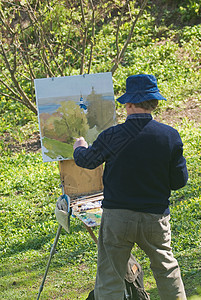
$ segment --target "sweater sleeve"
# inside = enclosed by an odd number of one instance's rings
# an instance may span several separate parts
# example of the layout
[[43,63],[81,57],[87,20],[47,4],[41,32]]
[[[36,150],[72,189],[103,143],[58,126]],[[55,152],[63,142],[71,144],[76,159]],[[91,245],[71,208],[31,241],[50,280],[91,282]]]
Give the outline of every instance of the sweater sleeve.
[[180,137],[179,133],[177,131],[177,139],[175,144],[174,145],[172,152],[170,167],[170,187],[172,190],[176,190],[181,188],[186,185],[188,178],[188,173],[186,163],[186,161],[183,155],[183,144]]
[[106,132],[102,132],[94,142],[92,145],[87,148],[83,147],[79,147],[75,149],[74,153],[74,157],[75,163],[79,166],[83,168],[92,169],[94,169],[106,161],[108,154],[108,150],[109,150],[107,145],[108,141],[107,140],[107,136]]

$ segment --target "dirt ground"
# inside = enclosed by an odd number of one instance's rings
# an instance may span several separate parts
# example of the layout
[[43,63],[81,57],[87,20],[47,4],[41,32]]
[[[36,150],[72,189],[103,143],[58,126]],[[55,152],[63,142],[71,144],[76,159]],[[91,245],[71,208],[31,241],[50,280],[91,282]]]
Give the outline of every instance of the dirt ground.
[[172,126],[177,123],[181,123],[184,118],[185,118],[190,121],[194,122],[197,127],[201,122],[201,105],[198,103],[194,101],[189,99],[190,100],[186,103],[185,108],[177,109],[176,111],[173,109],[168,109],[157,116],[154,119],[160,122],[162,122]]
[[22,143],[21,143],[11,136],[10,135],[9,133],[5,132],[3,136],[0,136],[0,140],[2,140],[4,141],[4,145],[6,148],[11,150],[11,152],[18,152],[22,150],[25,150],[25,152],[37,152],[41,147],[40,136],[39,132],[34,132],[30,138],[26,141]]

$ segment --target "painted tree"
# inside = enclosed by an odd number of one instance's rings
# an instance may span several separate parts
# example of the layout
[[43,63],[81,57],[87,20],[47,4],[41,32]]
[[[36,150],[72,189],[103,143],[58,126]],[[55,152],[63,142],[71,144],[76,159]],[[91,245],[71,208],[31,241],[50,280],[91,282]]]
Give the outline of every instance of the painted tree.
[[55,131],[60,136],[61,136],[66,139],[65,140],[66,142],[71,144],[75,142],[74,137],[81,136],[85,136],[89,128],[87,118],[83,110],[73,101],[69,101],[65,102],[66,101],[62,102],[61,101],[61,106],[62,107],[58,108],[58,112],[61,114],[61,118],[59,121],[58,119],[54,121]]
[[114,125],[114,121],[115,115],[114,117],[115,106],[113,101],[104,100],[101,94],[97,94],[93,88],[92,89],[91,93],[87,96],[87,102],[89,103],[87,116],[89,127],[92,128],[96,125],[96,129],[100,132],[105,129],[113,125]]

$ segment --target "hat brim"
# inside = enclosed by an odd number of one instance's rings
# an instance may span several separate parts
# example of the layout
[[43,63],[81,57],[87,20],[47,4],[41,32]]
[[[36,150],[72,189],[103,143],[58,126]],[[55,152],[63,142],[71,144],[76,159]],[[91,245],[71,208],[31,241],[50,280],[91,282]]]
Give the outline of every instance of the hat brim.
[[167,101],[167,99],[162,96],[159,92],[153,92],[145,93],[139,92],[141,93],[130,94],[126,93],[122,95],[122,96],[117,99],[116,100],[122,104],[129,103],[138,103],[155,99],[158,100],[163,100]]

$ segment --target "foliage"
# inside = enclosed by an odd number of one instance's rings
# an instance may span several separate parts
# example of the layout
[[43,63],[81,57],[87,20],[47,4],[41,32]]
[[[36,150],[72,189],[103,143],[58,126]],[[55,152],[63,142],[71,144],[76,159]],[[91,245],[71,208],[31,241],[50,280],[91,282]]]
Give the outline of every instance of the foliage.
[[199,16],[200,16],[201,10],[201,3],[193,0],[187,0],[189,1],[184,1],[187,3],[182,3],[183,2],[182,0],[181,4],[179,7],[179,11],[181,14],[181,19],[185,21],[187,20],[188,21]]
[[169,0],[160,1],[154,0],[150,2],[150,10],[154,10],[158,20],[160,17],[160,21],[165,25],[179,26],[188,25],[199,24],[200,22],[201,9],[201,5],[199,0],[184,0],[186,1],[180,0],[173,1]]
[[200,45],[201,33],[201,26],[199,25],[191,28],[185,27],[181,30],[174,32],[170,29],[168,38],[153,39],[147,44],[136,47],[135,43],[130,44],[124,59],[124,63],[117,71],[114,77],[119,79],[114,81],[115,89],[116,93],[121,94],[125,89],[125,78],[130,75],[143,73],[154,74],[157,78],[159,87],[162,94],[172,103],[160,102],[159,104],[162,109],[168,105],[169,108],[182,107],[182,105],[188,101],[189,97],[199,102],[200,100],[201,73],[200,64],[200,54],[201,49]]
[[[61,0],[57,1],[41,0],[37,1],[33,0],[19,1],[11,0],[13,1],[1,1],[0,8],[0,20],[1,34],[0,53],[1,61],[0,83],[1,89],[0,93],[4,100],[12,99],[21,103],[36,114],[34,83],[35,78],[51,77],[89,73],[93,62],[94,45],[100,41],[96,38],[97,34],[107,21],[116,33],[116,37],[113,45],[114,49],[114,53],[110,59],[114,61],[111,71],[114,73],[123,57],[137,21],[142,14],[148,0],[143,1],[140,9],[136,8],[131,1],[127,0],[123,5],[119,0],[111,1],[95,1],[91,0],[69,1]],[[129,26],[128,35],[121,48],[118,41],[120,24],[125,21]]]

